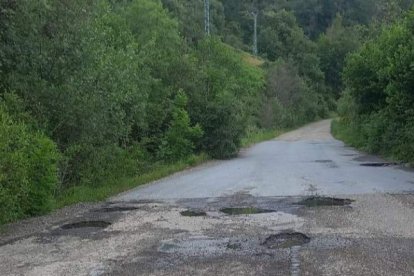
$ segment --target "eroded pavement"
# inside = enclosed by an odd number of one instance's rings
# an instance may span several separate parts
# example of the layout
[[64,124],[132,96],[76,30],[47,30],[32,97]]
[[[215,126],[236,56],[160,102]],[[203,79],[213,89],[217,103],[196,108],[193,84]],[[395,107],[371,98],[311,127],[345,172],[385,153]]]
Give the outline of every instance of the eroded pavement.
[[[197,178],[201,184],[205,178],[199,171],[208,170],[224,164],[231,167],[235,164],[215,162],[189,171],[121,195],[101,204],[87,204],[68,207],[48,216],[27,220],[8,226],[0,237],[0,275],[414,275],[414,197],[410,192],[410,179],[414,174],[409,170],[394,164],[384,164],[368,168],[364,181],[353,183],[354,192],[340,193],[343,189],[327,190],[328,182],[318,185],[317,177],[307,173],[307,159],[321,161],[309,163],[324,169],[319,173],[323,178],[330,174],[324,170],[339,170],[338,179],[344,178],[344,171],[339,171],[346,159],[336,160],[329,148],[331,144],[339,145],[327,133],[327,120],[281,137],[279,142],[316,145],[323,152],[329,152],[330,157],[305,155],[303,172],[295,174],[299,182],[305,175],[309,181],[288,189],[292,195],[270,188],[268,195],[261,191],[266,189],[259,177],[256,185],[250,180],[220,192],[213,183],[213,192],[201,186],[198,193],[188,188],[186,178]],[[360,154],[342,145],[343,150],[338,149],[338,155],[349,158],[349,163],[385,163],[384,161]],[[378,182],[377,190],[358,187],[365,185],[373,188],[374,184],[368,181],[384,174],[397,184],[393,193],[387,181],[385,186]],[[168,197],[165,188],[168,181],[176,184],[175,189],[189,195],[195,193],[194,197]],[[242,154],[241,159],[257,158],[257,150],[262,151],[262,144]],[[280,179],[286,181],[288,172],[284,172],[279,179],[274,179],[275,186],[283,189]],[[297,156],[285,156],[285,162],[296,160]],[[157,194],[151,194],[152,188],[158,186]],[[263,158],[268,159],[271,152],[265,152]],[[352,152],[347,156],[343,156],[343,151]],[[333,161],[339,168],[332,167]],[[289,179],[294,183],[293,174]],[[387,192],[381,191],[386,186]],[[197,180],[193,185],[197,188]]]

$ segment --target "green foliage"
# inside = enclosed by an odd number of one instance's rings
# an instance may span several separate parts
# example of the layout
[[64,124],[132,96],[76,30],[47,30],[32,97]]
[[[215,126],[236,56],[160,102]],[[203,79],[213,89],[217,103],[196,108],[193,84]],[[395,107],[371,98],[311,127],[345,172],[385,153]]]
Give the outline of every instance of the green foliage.
[[[162,0],[163,5],[179,22],[179,26],[180,32],[190,45],[196,44],[204,38],[205,27],[204,26],[204,0],[194,0],[190,1],[186,0]],[[224,9],[222,1],[218,0],[210,0],[210,12],[211,32],[214,36],[223,33],[225,21],[224,14]]]
[[303,78],[299,75],[298,71],[292,62],[280,61],[274,64],[268,69],[266,94],[265,95],[261,117],[262,126],[266,128],[288,128],[299,125],[315,120],[320,114],[324,114],[323,108],[323,104],[318,104],[319,100],[317,93],[312,93],[311,89]]
[[385,27],[378,38],[365,44],[358,52],[350,56],[345,71],[345,82],[349,91],[342,101],[341,114],[343,118],[343,128],[346,128],[357,137],[358,145],[363,147],[372,152],[379,152],[406,161],[414,161],[413,149],[414,145],[413,135],[414,109],[414,96],[413,92],[414,84],[413,64],[414,56],[414,34],[412,30],[414,19],[414,12],[411,12],[405,19],[389,27]]
[[350,27],[345,27],[343,24],[343,16],[337,15],[332,24],[327,30],[325,34],[321,35],[318,41],[318,55],[321,62],[321,68],[325,75],[325,80],[327,85],[332,91],[336,99],[338,99],[343,88],[342,81],[342,73],[346,57],[357,49],[360,45],[362,33],[362,27],[358,26]]
[[58,195],[57,200],[57,206],[62,207],[80,202],[95,202],[104,200],[113,195],[121,193],[141,185],[155,181],[172,174],[181,171],[190,167],[198,165],[209,160],[208,156],[204,154],[190,156],[186,159],[171,163],[152,163],[145,171],[130,177],[122,177],[115,179],[111,179],[102,183],[98,186],[82,185],[77,185],[65,190],[65,191]]
[[32,215],[42,214],[50,210],[54,205],[54,193],[57,187],[58,182],[57,175],[57,163],[59,156],[54,143],[49,139],[40,133],[31,131],[24,124],[14,120],[7,114],[3,104],[0,107],[0,210],[0,224],[5,223],[20,218]]
[[301,28],[297,24],[295,16],[290,12],[283,10],[278,12],[269,11],[265,16],[264,22],[259,37],[259,51],[265,55],[269,60],[274,61],[281,57],[289,58],[290,57],[294,58],[301,53],[305,53],[311,51],[312,45],[311,41],[305,37]]
[[[212,37],[205,37],[203,22],[203,0],[101,0],[97,1],[24,0],[20,1],[0,1],[0,96],[7,103],[1,106],[1,164],[13,167],[13,171],[2,171],[1,205],[10,212],[0,223],[29,215],[42,213],[52,206],[53,194],[64,204],[81,200],[99,199],[132,186],[131,178],[137,177],[137,183],[142,183],[197,161],[194,157],[204,152],[215,158],[228,158],[236,156],[244,141],[261,139],[282,129],[296,126],[327,115],[335,106],[334,101],[342,87],[341,74],[345,58],[359,46],[363,28],[354,24],[366,24],[373,18],[389,23],[391,15],[401,14],[406,1],[395,0],[386,5],[383,0],[371,7],[372,1],[318,0],[307,1],[291,0],[211,0]],[[350,57],[345,74],[345,81],[348,91],[339,105],[344,122],[356,121],[355,128],[363,129],[361,141],[383,133],[382,138],[370,142],[376,150],[386,140],[394,141],[387,145],[400,155],[412,146],[411,81],[411,36],[408,18],[374,43],[365,45],[362,50]],[[253,11],[258,15],[259,54],[265,59],[264,65],[250,57],[250,64],[245,61],[247,55],[239,50],[251,51],[253,35]],[[387,137],[394,133],[407,142],[404,146]],[[316,43],[312,40],[328,29]],[[120,179],[130,179],[125,182],[117,184]],[[12,144],[19,150],[11,151]]]
[[292,12],[283,10],[276,12],[270,12],[265,15],[264,25],[259,36],[259,46],[260,52],[267,56],[272,61],[280,61],[289,63],[296,68],[291,78],[295,78],[294,74],[298,74],[309,91],[309,95],[314,94],[310,97],[318,98],[314,102],[320,107],[319,111],[315,111],[322,117],[326,116],[325,110],[329,109],[333,109],[333,105],[328,103],[332,102],[332,96],[327,91],[324,78],[324,74],[320,67],[320,61],[317,52],[317,45],[304,35],[303,31],[298,25]]
[[263,85],[263,79],[260,69],[255,69],[244,62],[239,54],[233,49],[225,45],[216,39],[207,39],[201,42],[197,50],[197,56],[201,73],[200,84],[199,86],[201,90],[190,96],[191,100],[190,105],[191,106],[190,113],[194,119],[194,121],[199,123],[204,131],[204,135],[201,141],[203,147],[212,157],[219,158],[228,158],[236,155],[240,147],[240,142],[250,117],[254,115],[258,108],[258,102],[255,101],[258,97],[260,90]]
[[[2,107],[2,119],[11,121],[3,126],[11,133],[3,139],[7,142],[19,133],[22,152],[15,156],[8,152],[4,154],[4,162],[11,162],[16,168],[13,183],[1,190],[1,201],[6,200],[12,214],[2,222],[28,215],[39,214],[51,207],[54,193],[59,198],[71,191],[102,191],[101,196],[123,189],[116,187],[117,180],[147,174],[171,163],[194,163],[193,155],[205,151],[215,157],[226,158],[236,155],[240,147],[240,141],[248,124],[257,123],[261,90],[264,83],[262,70],[242,61],[242,54],[214,38],[204,40],[202,21],[193,24],[202,13],[203,1],[162,1],[171,11],[167,13],[160,1],[147,0],[115,1],[104,0],[92,1],[22,0],[24,1],[0,1],[0,71],[1,91],[14,91],[14,94],[1,93],[7,104]],[[225,30],[223,3],[217,0],[212,2],[213,35]],[[19,197],[28,197],[22,208],[18,198],[8,197],[11,189],[22,190]],[[51,157],[58,151],[59,162]],[[31,160],[35,160],[38,164],[32,167]],[[47,159],[52,163],[48,168]]]
[[180,160],[186,158],[192,154],[195,148],[195,143],[203,136],[203,132],[199,124],[193,127],[190,124],[190,118],[186,110],[188,99],[186,95],[183,91],[180,91],[176,96],[172,113],[172,119],[161,145],[160,155],[161,159],[170,160]]

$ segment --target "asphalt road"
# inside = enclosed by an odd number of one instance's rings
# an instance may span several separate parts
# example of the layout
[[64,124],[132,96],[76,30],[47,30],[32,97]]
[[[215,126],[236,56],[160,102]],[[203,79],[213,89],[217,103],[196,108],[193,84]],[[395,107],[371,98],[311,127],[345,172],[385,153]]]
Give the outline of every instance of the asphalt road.
[[[0,275],[172,275],[293,275],[347,275],[351,276],[380,275],[414,275],[414,193],[414,172],[400,165],[390,164],[379,158],[361,153],[332,138],[329,132],[330,121],[321,121],[286,134],[275,140],[259,144],[243,151],[239,158],[227,161],[214,161],[119,195],[106,202],[70,206],[43,217],[29,219],[7,226],[0,234]],[[230,215],[227,211],[242,211],[228,208],[244,208],[242,214]],[[198,216],[185,216],[186,211],[197,212]],[[336,197],[332,198],[320,198],[327,195]]]
[[405,171],[398,166],[374,167],[360,166],[365,164],[386,162],[377,157],[368,156],[348,147],[330,135],[330,120],[324,120],[286,134],[273,141],[264,142],[242,152],[239,158],[227,161],[212,162],[206,165],[180,173],[162,180],[126,193],[113,199],[119,201],[126,201],[146,199],[172,199],[218,197],[231,195],[238,192],[248,192],[253,196],[302,196],[314,193],[325,195],[347,195],[383,192],[405,192],[414,190],[413,172]]

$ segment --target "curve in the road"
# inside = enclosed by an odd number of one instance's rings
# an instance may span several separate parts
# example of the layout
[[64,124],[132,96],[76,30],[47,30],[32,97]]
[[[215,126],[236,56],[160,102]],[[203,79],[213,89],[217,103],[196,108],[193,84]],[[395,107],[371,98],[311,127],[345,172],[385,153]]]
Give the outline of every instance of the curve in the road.
[[168,177],[122,194],[111,200],[118,201],[130,201],[146,199],[162,200],[167,199],[200,198],[218,197],[227,196],[240,192],[247,192],[254,196],[305,196],[314,194],[333,195],[367,194],[380,192],[393,193],[409,192],[414,190],[414,172],[402,169],[396,166],[380,167],[371,167],[361,166],[361,163],[383,161],[378,158],[365,155],[345,145],[330,135],[330,119],[313,123],[294,131],[285,134],[274,140],[258,144],[242,152],[238,158],[227,161],[215,161]]

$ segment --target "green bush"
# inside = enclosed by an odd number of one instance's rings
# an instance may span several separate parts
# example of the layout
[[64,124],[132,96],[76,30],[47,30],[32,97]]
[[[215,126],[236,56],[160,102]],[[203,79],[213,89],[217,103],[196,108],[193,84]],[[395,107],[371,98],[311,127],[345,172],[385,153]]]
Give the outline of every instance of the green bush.
[[276,129],[288,128],[300,125],[314,120],[325,115],[325,104],[321,99],[321,95],[318,95],[299,74],[299,71],[292,61],[285,61],[281,59],[278,62],[268,65],[266,94],[264,99],[263,108],[261,115],[262,119],[262,126],[267,128]]
[[242,120],[242,116],[235,111],[238,109],[237,103],[233,100],[232,100],[230,95],[224,96],[216,102],[207,104],[207,109],[203,126],[203,130],[208,134],[204,136],[203,141],[205,148],[212,158],[225,159],[235,157],[238,153],[241,146],[241,142],[245,129],[245,125]]
[[70,147],[66,152],[63,159],[60,163],[60,170],[62,177],[63,188],[69,187],[75,183],[83,185],[97,186],[120,177],[136,175],[143,171],[151,160],[147,153],[142,148],[139,144],[130,145],[128,148],[121,148],[116,144],[112,144],[99,146],[95,146],[88,144],[81,144]]
[[42,214],[48,211],[53,207],[54,199],[54,193],[58,182],[57,173],[57,164],[59,157],[55,144],[48,138],[42,134],[30,131],[25,124],[15,121],[8,115],[3,107],[0,107],[0,213],[0,224],[12,221],[16,219],[32,215]]
[[182,160],[193,154],[195,147],[195,142],[202,138],[203,132],[201,128],[198,124],[193,127],[191,125],[190,118],[186,110],[188,99],[185,93],[181,89],[176,96],[172,113],[172,119],[169,126],[161,143],[159,157],[162,160],[172,161],[177,160]]
[[370,152],[378,153],[409,162],[414,161],[414,141],[413,137],[414,107],[414,72],[413,68],[414,52],[414,34],[412,30],[414,19],[414,10],[405,19],[390,26],[384,27],[379,37],[372,41],[367,42],[359,51],[351,55],[344,70],[344,77],[347,89],[339,103],[339,112],[341,116],[342,132],[346,133],[347,141]]
[[215,38],[208,38],[199,43],[196,53],[199,68],[198,77],[199,86],[197,90],[193,90],[189,95],[190,102],[189,107],[189,113],[194,122],[199,123],[203,130],[204,134],[201,140],[201,146],[212,158],[228,158],[236,156],[241,146],[241,140],[245,132],[249,119],[254,116],[258,109],[258,99],[264,83],[263,79],[262,72],[259,68],[255,68],[245,63],[238,52]]

